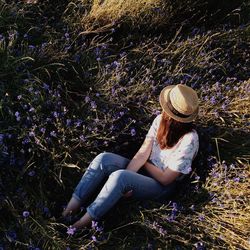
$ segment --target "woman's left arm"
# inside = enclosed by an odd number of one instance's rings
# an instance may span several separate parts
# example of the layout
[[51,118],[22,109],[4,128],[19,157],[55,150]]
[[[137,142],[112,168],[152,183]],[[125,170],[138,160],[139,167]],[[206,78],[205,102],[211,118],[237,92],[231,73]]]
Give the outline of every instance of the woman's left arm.
[[171,170],[170,168],[166,168],[165,170],[162,170],[154,165],[148,162],[147,161],[144,165],[145,169],[148,171],[151,176],[163,185],[167,185],[173,182],[181,173],[176,171]]

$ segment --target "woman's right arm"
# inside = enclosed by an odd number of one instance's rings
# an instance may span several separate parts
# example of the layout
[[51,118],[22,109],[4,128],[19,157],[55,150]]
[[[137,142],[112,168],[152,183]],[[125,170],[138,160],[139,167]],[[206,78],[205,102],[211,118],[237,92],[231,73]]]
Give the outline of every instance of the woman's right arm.
[[146,137],[142,145],[138,151],[132,159],[128,165],[126,169],[131,171],[136,172],[145,164],[149,157],[152,149],[153,143],[153,138],[148,138]]

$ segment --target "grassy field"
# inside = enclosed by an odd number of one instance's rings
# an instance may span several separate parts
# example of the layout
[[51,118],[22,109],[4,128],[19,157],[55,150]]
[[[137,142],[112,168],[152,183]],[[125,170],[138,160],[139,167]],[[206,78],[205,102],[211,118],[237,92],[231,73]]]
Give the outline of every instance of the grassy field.
[[[250,104],[250,1],[211,1],[116,0],[77,0],[69,1],[45,0],[7,1],[0,0],[0,208],[0,249],[157,249],[238,249],[250,249]],[[104,151],[115,152],[131,159],[140,146],[154,117],[161,111],[158,101],[159,93],[164,86],[180,83],[187,84],[197,90],[200,100],[200,113],[196,123],[200,139],[200,151],[194,162],[192,173],[183,183],[175,197],[162,203],[137,201],[122,199],[99,224],[93,224],[88,233],[83,231],[73,235],[65,234],[65,226],[56,222],[55,218],[59,216],[88,165],[95,156]]]

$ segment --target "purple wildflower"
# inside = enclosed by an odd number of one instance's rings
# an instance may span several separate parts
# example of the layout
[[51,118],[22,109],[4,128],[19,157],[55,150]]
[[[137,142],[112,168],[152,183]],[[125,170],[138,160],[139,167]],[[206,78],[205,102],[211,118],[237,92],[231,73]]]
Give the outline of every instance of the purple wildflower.
[[24,219],[25,218],[29,217],[30,214],[29,211],[24,211],[23,214]]
[[45,133],[46,129],[44,128],[42,128],[39,130],[43,133]]
[[4,145],[1,149],[2,152],[1,153],[6,156],[9,155],[8,151],[8,147]]
[[20,121],[20,114],[17,110],[15,113],[16,120],[19,121]]
[[90,101],[90,97],[88,96],[86,96],[85,99],[85,103],[88,103]]
[[86,138],[82,135],[81,134],[80,139],[81,142],[85,142],[86,140]]
[[32,170],[28,172],[28,175],[32,177],[35,175],[35,171],[33,170]]
[[221,105],[223,106],[221,106],[224,111],[226,110],[227,106],[225,103],[223,104]]
[[94,51],[96,55],[96,56],[100,55],[100,48],[96,47],[98,48],[95,48],[95,51]]
[[31,140],[27,137],[23,139],[22,144],[24,145],[29,143],[30,141]]
[[233,179],[235,182],[239,182],[240,180],[240,178],[239,177],[236,177]]
[[94,242],[97,242],[97,239],[93,234],[92,239]]
[[3,144],[4,134],[0,134],[0,145],[2,145]]
[[55,131],[51,131],[50,134],[52,137],[56,137],[57,136]]
[[198,176],[195,176],[195,178],[198,182],[200,180],[200,176],[196,175]]
[[92,109],[96,109],[97,107],[96,103],[94,102],[96,101],[91,101],[91,107]]
[[205,247],[203,243],[202,242],[198,242],[195,244],[196,250],[205,250]]
[[67,119],[66,122],[66,126],[70,126],[71,124],[71,119]]
[[131,134],[131,136],[135,136],[136,135],[136,131],[133,127],[130,132]]
[[65,47],[64,50],[64,51],[68,52],[67,51],[71,49],[71,46],[69,45]]
[[155,115],[159,115],[161,112],[162,111],[156,110],[154,112]]
[[176,202],[173,202],[173,210],[174,208],[176,211],[178,206]]
[[35,110],[32,106],[29,110],[29,112],[34,112]]
[[177,203],[173,202],[172,206],[173,204],[173,207],[171,213],[171,214],[167,219],[169,222],[173,222],[171,221],[175,220],[178,210],[178,206]]
[[76,128],[77,127],[81,126],[81,125],[83,121],[80,119],[78,119],[75,123]]
[[45,83],[44,82],[43,87],[45,90],[49,90],[49,85]]
[[116,61],[114,61],[113,63],[112,61],[112,66],[116,68],[120,66],[120,63]]
[[30,132],[29,133],[29,137],[34,137],[35,135],[36,134],[32,131]]
[[126,52],[122,52],[121,54],[120,52],[120,57],[123,57],[127,55],[127,53]]
[[98,232],[102,232],[103,231],[103,227],[102,226],[98,227],[97,225],[96,230]]
[[217,197],[213,197],[211,201],[211,202],[215,203],[219,200],[218,199]]
[[70,235],[74,235],[74,234],[76,230],[77,229],[71,226],[67,229],[67,234]]
[[98,222],[96,221],[92,221],[92,223],[91,227],[94,229],[96,229],[97,225],[98,227]]
[[214,105],[216,104],[216,100],[214,96],[212,96],[210,100],[211,104]]
[[35,48],[35,46],[34,45],[30,45],[27,47],[31,50],[34,50]]
[[116,94],[116,90],[113,86],[111,90],[113,96],[114,95]]
[[45,42],[41,44],[41,50],[45,49],[48,44],[49,43]]
[[54,110],[53,115],[56,119],[57,118],[59,117],[59,113],[55,111]]
[[205,217],[204,215],[199,215],[198,219],[201,221],[204,221]]

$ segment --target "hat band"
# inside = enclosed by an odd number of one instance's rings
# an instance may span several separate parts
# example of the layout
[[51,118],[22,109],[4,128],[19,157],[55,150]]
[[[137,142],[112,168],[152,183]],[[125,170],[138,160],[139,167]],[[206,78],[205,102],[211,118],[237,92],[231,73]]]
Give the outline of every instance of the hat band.
[[167,105],[170,111],[177,116],[181,118],[187,118],[191,116],[192,115],[185,115],[176,110],[173,106],[169,97],[169,102],[168,100]]

